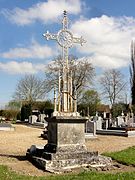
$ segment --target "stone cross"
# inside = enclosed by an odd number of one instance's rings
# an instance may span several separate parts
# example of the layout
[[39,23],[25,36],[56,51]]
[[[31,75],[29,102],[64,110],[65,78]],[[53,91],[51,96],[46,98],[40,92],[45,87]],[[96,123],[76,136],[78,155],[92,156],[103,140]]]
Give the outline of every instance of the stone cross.
[[[82,45],[86,42],[82,37],[78,38],[79,37],[74,37],[72,33],[68,30],[68,24],[69,22],[67,17],[67,13],[68,12],[64,11],[64,16],[62,22],[63,28],[60,30],[59,30],[57,34],[53,34],[48,31],[44,34],[42,35],[48,40],[56,40],[58,44],[62,47],[63,68],[62,73],[61,80],[59,77],[59,88],[60,92],[59,93],[59,97],[61,97],[59,100],[59,112],[72,112],[76,111],[76,104],[75,106],[76,100],[74,102],[74,109],[71,107],[73,107],[72,105],[73,99],[75,99],[72,95],[72,74],[71,70],[69,73],[68,55],[68,49],[72,47],[74,43],[77,43]],[[61,95],[62,93],[62,97]]]

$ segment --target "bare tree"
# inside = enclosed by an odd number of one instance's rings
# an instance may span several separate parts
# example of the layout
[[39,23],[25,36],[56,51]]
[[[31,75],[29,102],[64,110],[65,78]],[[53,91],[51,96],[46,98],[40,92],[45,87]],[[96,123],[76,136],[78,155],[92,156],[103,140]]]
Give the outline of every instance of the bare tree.
[[111,69],[112,70],[105,71],[100,79],[100,83],[102,88],[102,92],[103,96],[109,100],[111,104],[112,105],[113,105],[123,98],[123,93],[125,90],[126,84],[125,82],[122,74],[119,70]]
[[21,79],[20,79],[17,85],[15,93],[13,97],[15,98],[13,99],[20,100],[25,100],[30,102],[35,101],[38,99],[43,98],[45,94],[45,89],[43,81],[36,77],[37,76],[31,75],[26,75]]
[[[72,70],[72,78],[73,90],[72,94],[74,94],[75,89],[76,89],[78,93],[85,87],[92,83],[92,79],[94,75],[94,69],[91,64],[88,60],[88,59],[79,60],[74,56],[70,55],[69,58],[69,69]],[[57,88],[58,86],[59,72],[62,70],[63,66],[63,61],[61,56],[59,56],[50,63],[48,65],[47,69],[45,73],[46,76],[45,81],[46,87],[48,90],[49,91],[56,85]]]
[[130,74],[130,79],[131,91],[132,105],[135,105],[135,41],[132,41],[131,46],[131,59]]

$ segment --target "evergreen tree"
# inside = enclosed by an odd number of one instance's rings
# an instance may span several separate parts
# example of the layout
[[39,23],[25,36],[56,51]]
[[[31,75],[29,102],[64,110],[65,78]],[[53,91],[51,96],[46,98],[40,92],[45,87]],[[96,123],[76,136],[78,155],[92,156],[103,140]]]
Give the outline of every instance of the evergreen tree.
[[24,120],[29,118],[29,117],[32,113],[32,108],[30,103],[28,104],[26,104],[22,106],[21,111],[21,121],[25,121]]

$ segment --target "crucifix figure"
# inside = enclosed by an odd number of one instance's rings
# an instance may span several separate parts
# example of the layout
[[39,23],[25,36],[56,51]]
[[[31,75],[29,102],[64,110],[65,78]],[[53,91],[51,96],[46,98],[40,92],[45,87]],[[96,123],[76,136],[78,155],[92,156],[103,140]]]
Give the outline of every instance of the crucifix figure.
[[[62,47],[62,55],[63,65],[62,72],[59,73],[59,87],[58,106],[58,112],[69,113],[76,112],[77,110],[77,106],[76,93],[74,98],[73,96],[72,93],[72,72],[69,68],[68,59],[68,54],[69,48],[71,48],[75,42],[76,43],[83,45],[86,41],[81,37],[79,39],[78,37],[74,37],[72,33],[68,30],[68,22],[67,13],[68,12],[64,11],[64,16],[62,22],[63,28],[60,30],[59,30],[57,34],[53,34],[48,31],[44,34],[42,35],[48,40],[56,40],[58,44]],[[55,101],[54,103],[56,103],[56,96],[55,98],[54,97]],[[55,105],[55,112],[56,110],[56,104]]]

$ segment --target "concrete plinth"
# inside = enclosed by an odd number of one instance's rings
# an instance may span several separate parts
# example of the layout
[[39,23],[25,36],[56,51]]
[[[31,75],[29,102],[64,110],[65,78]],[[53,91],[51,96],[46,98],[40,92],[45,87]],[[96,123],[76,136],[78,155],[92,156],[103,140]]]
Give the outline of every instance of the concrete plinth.
[[110,159],[106,159],[106,161],[103,160],[106,158],[99,158],[98,153],[99,152],[88,152],[85,145],[85,132],[84,134],[85,127],[85,123],[87,119],[79,117],[61,117],[57,116],[59,117],[53,117],[49,119],[47,119],[48,123],[48,144],[47,144],[43,147],[38,147],[34,145],[29,149],[28,150],[26,154],[28,159],[34,163],[39,167],[45,170],[52,172],[59,172],[70,169],[74,168],[79,167],[96,164],[101,165],[105,165],[105,162],[110,164]]

